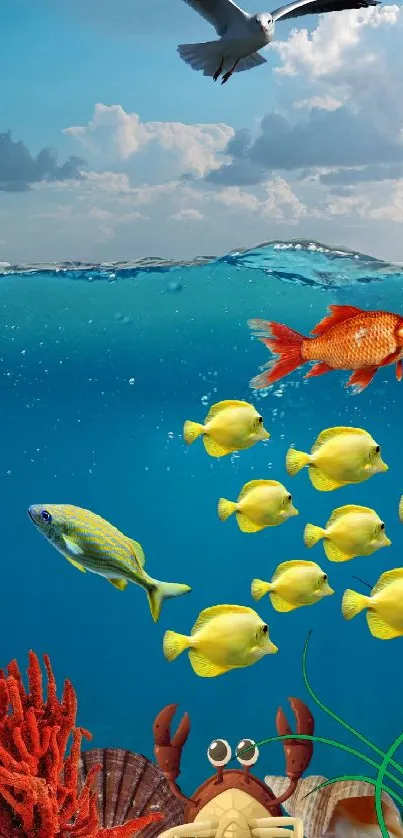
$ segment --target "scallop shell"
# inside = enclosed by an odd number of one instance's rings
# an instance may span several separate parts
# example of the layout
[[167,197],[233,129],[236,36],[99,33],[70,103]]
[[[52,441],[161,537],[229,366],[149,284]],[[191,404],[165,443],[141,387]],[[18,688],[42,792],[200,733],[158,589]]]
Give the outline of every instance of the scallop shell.
[[131,819],[153,813],[163,813],[165,819],[149,825],[138,834],[142,838],[154,838],[167,829],[183,823],[184,803],[176,798],[159,768],[144,756],[122,749],[92,749],[81,753],[79,772],[79,789],[81,790],[89,769],[96,764],[101,764],[102,768],[94,781],[98,796],[98,810],[101,826],[106,828],[120,825]]
[[[337,822],[349,823],[358,829],[378,825],[375,812],[374,799],[374,786],[363,781],[339,781],[304,798],[304,796],[327,779],[322,776],[310,776],[300,780],[296,790],[283,805],[287,812],[303,821],[305,838],[320,838],[327,833],[334,832]],[[390,833],[399,838],[403,838],[403,827],[399,812],[393,800],[387,793],[383,791],[382,795],[385,823]],[[266,775],[265,782],[278,797],[285,791],[289,784],[289,779],[280,776]]]

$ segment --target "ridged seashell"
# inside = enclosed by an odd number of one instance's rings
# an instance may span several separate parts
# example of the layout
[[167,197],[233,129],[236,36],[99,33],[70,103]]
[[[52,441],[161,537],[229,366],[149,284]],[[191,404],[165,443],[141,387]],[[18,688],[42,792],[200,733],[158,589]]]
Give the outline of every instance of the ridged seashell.
[[[303,799],[306,794],[326,780],[324,776],[310,776],[300,780],[296,790],[283,805],[288,814],[302,819],[305,838],[322,838],[327,835],[335,835],[339,838],[362,838],[370,835],[376,838],[381,836],[375,810],[374,786],[362,781],[341,781],[311,794]],[[384,819],[390,835],[403,838],[403,827],[399,812],[393,800],[387,793],[382,793]],[[265,782],[277,796],[281,795],[289,785],[289,781],[286,777],[266,775]]]
[[90,767],[99,764],[103,767],[95,779],[95,787],[98,793],[98,810],[101,827],[118,826],[131,819],[154,813],[162,813],[165,819],[148,826],[138,834],[142,838],[154,838],[167,829],[183,823],[184,804],[176,798],[159,768],[144,756],[122,749],[94,749],[82,752],[79,771],[79,786],[81,790]]

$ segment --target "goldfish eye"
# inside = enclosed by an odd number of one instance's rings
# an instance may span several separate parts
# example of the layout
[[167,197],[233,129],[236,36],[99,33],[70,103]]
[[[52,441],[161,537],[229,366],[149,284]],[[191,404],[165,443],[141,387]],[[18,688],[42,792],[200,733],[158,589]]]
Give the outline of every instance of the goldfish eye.
[[43,510],[41,513],[41,518],[43,522],[50,524],[52,520],[52,516],[51,515],[47,510]]
[[[254,765],[257,761],[259,757],[259,750],[256,745],[254,741],[250,739],[242,739],[238,744],[236,748],[236,756],[241,765],[246,766],[250,766]],[[244,755],[241,751],[245,751]]]
[[217,739],[212,742],[207,750],[207,754],[210,764],[217,768],[225,766],[230,760],[232,756],[232,751],[228,741],[221,739]]

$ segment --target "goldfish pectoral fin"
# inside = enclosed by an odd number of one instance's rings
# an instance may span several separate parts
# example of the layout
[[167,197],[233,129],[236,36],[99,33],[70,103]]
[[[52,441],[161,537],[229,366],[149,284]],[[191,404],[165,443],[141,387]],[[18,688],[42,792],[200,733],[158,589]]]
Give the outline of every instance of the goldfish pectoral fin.
[[275,593],[269,593],[270,600],[273,606],[276,611],[285,613],[294,610],[299,607],[298,605],[289,603],[290,602],[285,601],[282,597]]
[[265,528],[263,526],[255,523],[244,514],[240,512],[236,512],[236,517],[239,528],[242,532],[249,533],[257,532]]
[[230,670],[228,667],[221,667],[213,663],[198,651],[191,649],[189,651],[189,657],[191,665],[195,673],[201,677],[216,677]]
[[128,581],[123,579],[117,578],[108,578],[108,580],[107,581],[111,583],[115,588],[121,591],[124,591],[128,585]]
[[82,549],[74,540],[67,537],[67,536],[63,535],[63,540],[68,551],[76,556],[78,556],[83,555],[84,551]]
[[367,368],[355,371],[350,377],[344,387],[353,387],[357,393],[362,392],[371,382],[378,368],[376,367],[367,367]]
[[315,489],[319,491],[331,491],[336,489],[344,485],[332,479],[325,474],[317,467],[313,464],[310,464],[308,471],[311,482]]
[[205,433],[203,437],[203,441],[205,449],[210,456],[218,458],[226,455],[231,453],[231,449],[229,449],[219,444],[206,433]]
[[71,564],[77,569],[84,573],[86,572],[86,569],[80,564],[69,557],[66,556],[67,561]]
[[325,363],[317,363],[305,374],[305,378],[315,377],[335,370]]
[[141,566],[144,567],[145,563],[145,555],[143,549],[139,543],[132,539],[129,539],[131,548],[133,550],[135,557]]
[[399,382],[402,380],[403,374],[403,364],[401,359],[399,359],[396,364],[396,377]]
[[397,630],[388,625],[385,621],[382,620],[376,612],[372,610],[368,610],[367,617],[368,626],[371,633],[376,638],[385,640],[392,639],[403,635],[403,630]]
[[354,557],[345,553],[330,540],[326,538],[323,543],[325,553],[329,561],[338,562],[343,562],[348,560],[354,558]]

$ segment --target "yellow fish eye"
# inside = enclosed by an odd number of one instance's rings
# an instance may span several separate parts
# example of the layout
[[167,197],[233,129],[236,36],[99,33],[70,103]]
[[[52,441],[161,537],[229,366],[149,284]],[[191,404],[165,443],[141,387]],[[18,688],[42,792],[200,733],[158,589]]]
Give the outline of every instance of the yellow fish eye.
[[266,624],[262,626],[262,632],[263,634],[267,634],[268,632],[268,625]]
[[374,449],[376,454],[379,454],[380,452],[380,446],[377,444]]
[[385,526],[384,522],[381,522],[380,526],[380,530],[382,531],[385,530]]
[[257,420],[259,424],[262,424],[263,422],[263,417],[259,415],[258,418],[258,420]]
[[327,582],[328,578],[327,574],[323,574],[322,580],[324,581],[322,582]]

